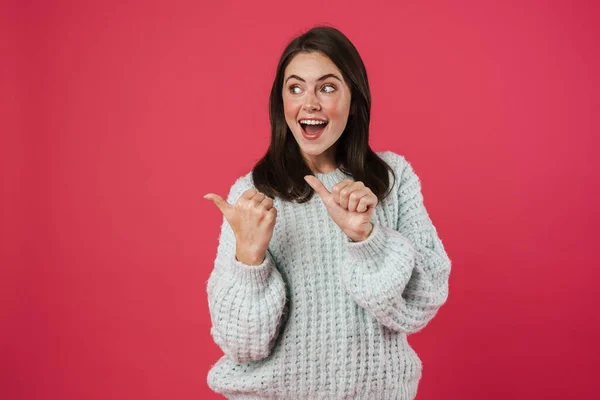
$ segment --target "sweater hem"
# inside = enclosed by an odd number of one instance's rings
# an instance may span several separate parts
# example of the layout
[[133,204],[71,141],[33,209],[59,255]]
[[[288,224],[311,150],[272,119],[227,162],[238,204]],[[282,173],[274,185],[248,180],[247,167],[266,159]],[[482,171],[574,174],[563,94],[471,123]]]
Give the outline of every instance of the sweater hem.
[[222,394],[229,400],[263,400],[267,399],[280,400],[295,400],[300,399],[323,400],[375,400],[414,400],[416,396],[420,379],[405,382],[403,385],[395,389],[391,389],[382,391],[374,391],[352,395],[340,395],[338,398],[329,394],[288,394],[279,396],[275,395],[260,395],[251,393],[243,394]]

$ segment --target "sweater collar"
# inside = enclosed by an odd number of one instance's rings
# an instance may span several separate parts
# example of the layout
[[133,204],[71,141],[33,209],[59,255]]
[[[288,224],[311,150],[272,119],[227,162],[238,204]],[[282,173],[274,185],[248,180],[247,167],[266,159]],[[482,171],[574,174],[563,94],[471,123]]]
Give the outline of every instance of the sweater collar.
[[349,176],[342,172],[339,167],[333,171],[328,173],[314,173],[314,176],[319,179],[328,190],[331,191],[334,185],[340,182],[341,180],[349,178]]

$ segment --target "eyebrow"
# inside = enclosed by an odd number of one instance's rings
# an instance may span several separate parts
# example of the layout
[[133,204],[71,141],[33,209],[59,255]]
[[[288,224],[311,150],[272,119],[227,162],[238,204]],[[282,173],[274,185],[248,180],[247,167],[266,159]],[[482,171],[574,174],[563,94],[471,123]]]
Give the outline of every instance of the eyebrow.
[[[341,82],[343,81],[336,75],[331,73],[329,74],[324,75],[317,79],[317,81],[322,81],[328,78],[334,78]],[[305,80],[300,77],[296,75],[291,75],[285,80],[284,84],[285,83],[290,79],[294,78],[300,81],[305,82],[307,82]]]

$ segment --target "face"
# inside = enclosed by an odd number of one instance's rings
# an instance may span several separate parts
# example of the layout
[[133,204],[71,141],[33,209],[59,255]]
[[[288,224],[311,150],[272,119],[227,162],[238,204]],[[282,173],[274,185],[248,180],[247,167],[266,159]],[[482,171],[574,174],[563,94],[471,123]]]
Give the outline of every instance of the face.
[[341,72],[331,60],[322,53],[313,52],[311,53],[300,53],[294,56],[287,66],[284,72],[284,81],[282,97],[286,122],[299,146],[304,157],[312,168],[321,166],[325,167],[334,165],[335,155],[335,144],[342,134],[346,126],[350,109],[351,97],[350,89],[344,81]]

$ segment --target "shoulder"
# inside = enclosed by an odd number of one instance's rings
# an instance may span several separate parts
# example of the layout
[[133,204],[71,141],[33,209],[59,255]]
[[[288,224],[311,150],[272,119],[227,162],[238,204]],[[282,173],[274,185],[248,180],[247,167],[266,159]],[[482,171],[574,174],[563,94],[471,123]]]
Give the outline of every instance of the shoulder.
[[393,185],[399,194],[404,194],[409,193],[420,192],[422,188],[422,184],[421,180],[414,170],[412,165],[404,156],[391,151],[376,152],[384,161],[388,163],[394,172],[395,176]]
[[410,175],[414,174],[414,170],[411,164],[403,155],[396,153],[392,151],[382,151],[375,153],[388,164],[392,168],[399,179],[406,175]]
[[235,204],[244,192],[249,189],[255,188],[252,176],[252,170],[245,175],[238,177],[232,185],[231,185],[227,201],[231,204]]

